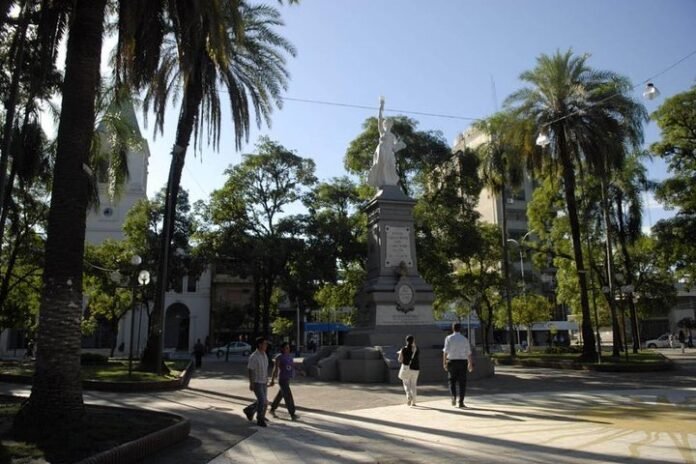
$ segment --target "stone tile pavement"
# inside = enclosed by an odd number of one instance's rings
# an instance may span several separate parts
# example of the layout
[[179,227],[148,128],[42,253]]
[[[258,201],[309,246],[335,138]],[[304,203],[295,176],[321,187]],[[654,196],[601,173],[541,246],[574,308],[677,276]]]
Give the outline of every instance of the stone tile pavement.
[[554,393],[509,395],[501,394],[469,399],[467,409],[453,408],[448,400],[425,401],[412,408],[405,405],[396,405],[343,412],[312,412],[303,414],[299,422],[292,422],[286,414],[280,415],[266,429],[257,427],[255,433],[212,460],[209,464],[290,463],[449,463],[456,462],[479,463],[550,463],[696,463],[696,388],[687,390],[638,390],[579,393]]
[[[131,394],[85,391],[85,402],[115,406],[154,409],[182,415],[191,420],[192,430],[189,439],[148,459],[147,464],[308,463],[454,463],[696,463],[696,349],[683,354],[670,350],[665,353],[677,362],[680,368],[669,372],[624,374],[510,367],[498,367],[494,377],[470,382],[467,391],[468,409],[453,408],[449,402],[445,385],[420,385],[418,407],[406,407],[403,391],[399,385],[342,384],[298,377],[292,385],[301,421],[293,423],[282,406],[268,428],[262,429],[247,421],[241,409],[253,399],[244,373],[246,360],[240,357],[229,362],[206,358],[202,369],[196,372],[188,388],[180,391]],[[0,393],[28,396],[29,386],[0,383]]]

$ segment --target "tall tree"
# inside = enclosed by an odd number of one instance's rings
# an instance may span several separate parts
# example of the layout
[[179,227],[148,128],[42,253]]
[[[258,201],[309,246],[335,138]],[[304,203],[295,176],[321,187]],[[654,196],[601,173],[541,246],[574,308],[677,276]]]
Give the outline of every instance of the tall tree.
[[488,137],[477,149],[480,159],[479,171],[483,183],[495,196],[500,198],[501,224],[501,241],[503,253],[503,273],[505,284],[505,297],[508,315],[508,331],[510,355],[515,357],[515,348],[513,328],[513,313],[509,266],[507,223],[507,205],[509,196],[513,190],[522,184],[524,175],[520,158],[516,154],[513,143],[516,133],[513,129],[517,121],[508,113],[499,113],[477,123],[473,126]]
[[656,121],[661,130],[661,140],[651,145],[650,151],[666,161],[670,176],[660,184],[656,192],[656,198],[664,203],[666,207],[676,209],[676,214],[673,218],[661,220],[654,226],[653,231],[658,238],[663,252],[671,258],[671,265],[675,268],[677,278],[691,288],[696,282],[696,246],[693,239],[696,234],[696,184],[693,179],[696,175],[696,85],[692,88],[668,99],[652,114],[652,119]]
[[52,195],[47,227],[46,260],[38,328],[39,343],[31,395],[15,418],[16,429],[27,434],[54,433],[58,430],[65,430],[66,424],[79,424],[84,414],[80,370],[81,331],[79,326],[82,312],[82,280],[85,228],[88,193],[84,167],[87,161],[94,129],[96,96],[99,83],[99,73],[106,0],[79,0],[72,2],[71,25],[66,51],[66,60],[62,107],[57,140],[57,148]]
[[[258,295],[256,302],[259,308],[255,320],[255,331],[268,335],[270,319],[271,298],[279,276],[283,271],[288,257],[288,240],[296,236],[299,230],[292,219],[283,217],[286,208],[303,197],[305,189],[316,182],[313,161],[299,156],[267,138],[262,138],[257,145],[255,154],[245,155],[242,163],[226,170],[227,180],[222,188],[212,193],[207,219],[216,229],[217,243],[232,245],[233,248],[218,249],[218,256],[241,259],[235,263],[239,273],[253,275]],[[230,241],[226,237],[235,238]]]
[[[616,235],[625,276],[625,283],[635,289],[635,280],[636,272],[630,247],[642,236],[642,193],[651,188],[653,183],[647,179],[646,169],[640,161],[639,153],[626,158],[624,168],[614,174],[611,191],[614,204],[616,219]],[[631,296],[628,300],[631,327],[633,352],[637,353],[640,348],[638,317],[636,305]]]
[[154,320],[157,326],[148,341],[143,361],[147,368],[157,371],[161,370],[161,355],[163,328],[161,324],[169,261],[174,212],[188,146],[193,138],[195,147],[199,136],[206,131],[215,148],[219,144],[221,121],[220,82],[228,94],[236,146],[238,150],[249,132],[249,104],[255,109],[257,126],[264,119],[268,123],[273,105],[281,106],[280,93],[286,88],[288,75],[285,66],[285,55],[296,53],[291,44],[275,32],[274,28],[283,24],[279,14],[274,8],[264,5],[251,5],[241,0],[226,2],[192,2],[188,1],[154,2],[122,1],[120,14],[132,20],[123,25],[119,39],[118,76],[137,87],[146,89],[145,110],[152,108],[156,117],[156,128],[162,132],[165,112],[170,99],[181,92],[182,98],[168,180]]
[[[537,59],[537,67],[521,74],[520,78],[532,86],[516,92],[507,98],[506,105],[521,116],[533,122],[534,126],[548,138],[550,156],[541,157],[541,151],[532,152],[535,166],[555,169],[561,175],[572,240],[574,258],[580,290],[580,304],[582,315],[583,359],[596,360],[597,352],[591,323],[587,286],[576,195],[576,170],[581,159],[586,159],[594,171],[608,173],[610,167],[618,165],[618,157],[610,157],[609,149],[616,149],[617,144],[634,141],[636,136],[641,136],[639,128],[642,115],[639,105],[635,104],[627,94],[631,88],[626,79],[611,72],[594,70],[586,64],[588,55],[576,56],[570,50],[564,53],[558,52],[551,56],[543,54]],[[607,149],[602,149],[603,144],[607,144]]]

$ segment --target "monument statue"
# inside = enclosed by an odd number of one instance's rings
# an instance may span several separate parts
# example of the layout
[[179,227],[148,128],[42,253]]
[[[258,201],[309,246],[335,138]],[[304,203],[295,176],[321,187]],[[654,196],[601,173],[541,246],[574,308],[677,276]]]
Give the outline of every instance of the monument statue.
[[400,140],[390,131],[393,123],[391,119],[386,119],[383,117],[384,103],[384,97],[380,97],[380,106],[378,116],[378,128],[380,136],[378,145],[373,156],[373,164],[369,172],[367,181],[369,185],[379,188],[386,185],[390,185],[397,186],[399,178],[396,172],[396,166],[395,153],[406,147],[405,143]]

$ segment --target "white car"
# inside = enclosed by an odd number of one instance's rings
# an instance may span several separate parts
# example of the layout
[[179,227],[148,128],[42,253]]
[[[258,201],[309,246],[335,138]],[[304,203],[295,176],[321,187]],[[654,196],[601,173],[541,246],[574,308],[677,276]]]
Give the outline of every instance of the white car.
[[230,355],[236,354],[240,354],[243,356],[248,356],[251,352],[251,346],[247,343],[239,341],[234,341],[226,345],[212,349],[211,353],[215,354],[218,358],[225,356],[228,351]]
[[670,334],[666,333],[655,339],[647,340],[644,345],[648,348],[670,348],[670,342],[669,340]]

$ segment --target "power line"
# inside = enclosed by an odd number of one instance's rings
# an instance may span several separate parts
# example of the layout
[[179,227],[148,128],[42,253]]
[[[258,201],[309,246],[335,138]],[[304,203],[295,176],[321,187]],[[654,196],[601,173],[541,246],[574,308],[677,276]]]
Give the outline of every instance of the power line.
[[[281,99],[288,101],[292,101],[306,103],[318,104],[330,106],[344,107],[360,109],[375,110],[379,108],[377,107],[363,105],[359,105],[311,99],[305,99],[288,97],[284,97]],[[462,120],[477,121],[483,118],[478,118],[454,115],[450,115],[435,113],[430,113],[413,111],[390,108],[385,107],[385,111],[396,112],[404,114],[408,114],[444,118]]]
[[[633,86],[628,90],[632,91],[639,87],[646,85],[656,78],[664,74],[696,54],[696,49],[670,65],[657,73],[649,77],[638,84]],[[547,127],[555,123],[576,115],[584,111],[584,109],[577,109],[577,110],[555,119],[542,125],[541,128]],[[605,102],[622,94],[618,92],[605,97],[594,104],[595,106]]]

